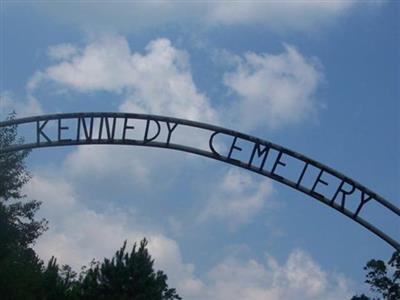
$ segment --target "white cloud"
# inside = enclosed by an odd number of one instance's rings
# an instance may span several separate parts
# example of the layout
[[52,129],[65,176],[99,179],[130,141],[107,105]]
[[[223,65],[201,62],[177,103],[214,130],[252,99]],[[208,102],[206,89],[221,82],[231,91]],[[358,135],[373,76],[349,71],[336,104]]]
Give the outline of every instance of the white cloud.
[[249,129],[253,129],[265,125],[275,129],[290,124],[296,124],[314,115],[321,105],[313,98],[322,76],[318,69],[316,62],[306,58],[292,46],[285,45],[285,52],[278,54],[265,54],[248,53],[242,57],[235,57],[236,69],[225,74],[225,84],[236,93],[239,99],[232,101],[230,113],[233,122],[239,123]]
[[66,155],[59,167],[62,174],[72,182],[80,186],[93,184],[100,185],[102,189],[111,191],[111,187],[121,191],[133,193],[135,190],[139,192],[155,192],[155,183],[159,194],[166,191],[178,180],[184,169],[196,168],[199,164],[205,163],[192,155],[165,149],[156,149],[132,146],[96,145],[87,145],[78,147]]
[[186,3],[178,1],[136,2],[111,3],[107,2],[95,3],[80,3],[79,6],[71,2],[67,2],[54,4],[50,3],[42,3],[33,5],[41,12],[48,15],[54,16],[59,20],[70,22],[88,30],[96,31],[113,30],[128,32],[141,30],[145,27],[156,28],[168,24],[179,24],[183,26],[206,26],[212,29],[217,26],[248,25],[255,24],[264,26],[268,29],[275,31],[289,30],[300,32],[314,31],[339,19],[345,14],[361,7],[384,3],[387,1],[367,1],[347,0],[325,1],[238,1],[232,2],[228,1],[198,2]]
[[260,263],[253,259],[246,261],[233,257],[229,257],[214,267],[209,273],[206,281],[207,287],[207,292],[197,299],[201,300],[206,299],[223,300],[228,299],[267,300],[326,300],[349,299],[352,294],[349,288],[349,281],[341,275],[332,274],[325,271],[306,253],[301,250],[294,250],[289,256],[286,262],[281,265],[273,258],[269,256],[266,264]]
[[216,113],[211,106],[207,97],[203,94],[199,93],[193,81],[188,60],[188,55],[184,52],[172,47],[170,41],[166,39],[158,39],[150,43],[147,47],[147,55],[143,56],[137,56],[134,63],[138,78],[134,85],[134,93],[130,95],[126,102],[121,105],[121,109],[128,112],[131,104],[141,107],[144,111],[156,114],[163,114],[182,117],[193,120],[202,120],[208,122],[216,122],[217,118]]
[[356,1],[342,0],[335,1],[293,1],[289,2],[285,1],[279,2],[272,1],[268,2],[258,1],[245,1],[230,3],[224,1],[216,2],[210,10],[207,16],[207,20],[213,24],[234,25],[239,24],[243,25],[248,24],[256,24],[265,25],[270,28],[276,30],[289,29],[297,31],[316,30],[312,28],[319,24],[323,24],[332,20],[340,16],[355,6]]
[[82,92],[105,91],[121,93],[127,98],[120,106],[120,110],[127,112],[142,112],[187,118],[187,119],[217,122],[216,113],[210,104],[209,100],[205,95],[198,92],[192,78],[187,53],[173,47],[168,39],[155,39],[147,45],[145,54],[131,51],[126,39],[120,36],[110,36],[92,42],[82,49],[78,49],[74,46],[67,47],[74,49],[73,54],[68,49],[68,60],[65,56],[65,45],[54,46],[50,52],[62,59],[56,64],[49,67],[45,70],[34,75],[29,86],[35,89],[42,80],[50,80]]
[[133,83],[136,78],[134,70],[131,67],[131,58],[129,46],[126,40],[120,37],[110,37],[97,41],[86,46],[82,52],[82,56],[78,51],[67,60],[62,60],[57,64],[50,67],[45,72],[48,78],[76,89],[83,91],[119,91]]
[[235,124],[249,130],[265,126],[274,129],[300,122],[314,116],[321,105],[315,98],[315,94],[322,79],[322,75],[316,59],[305,58],[294,46],[285,45],[285,51],[279,54],[264,53],[260,54],[249,52],[242,57],[221,51],[220,57],[234,65],[235,69],[224,74],[224,84],[233,91],[236,98],[226,107],[221,107],[218,111],[214,109],[209,98],[198,90],[193,80],[189,62],[189,55],[184,51],[173,47],[168,39],[157,39],[150,42],[147,46],[144,54],[132,52],[126,39],[120,36],[108,36],[94,41],[82,48],[67,44],[52,47],[49,51],[59,58],[57,62],[44,70],[36,72],[28,84],[28,90],[32,91],[47,80],[83,92],[106,91],[121,94],[125,100],[118,106],[121,111],[167,115],[213,123]]
[[264,208],[266,203],[272,203],[273,188],[271,182],[263,178],[258,181],[254,181],[252,176],[236,169],[231,168],[221,181],[215,190],[210,190],[210,199],[199,215],[199,220],[202,222],[213,219],[227,221],[230,227],[234,228],[240,225],[248,222],[258,213]]
[[40,210],[40,214],[45,216],[50,215],[55,219],[66,214],[68,214],[76,208],[78,204],[72,187],[66,182],[62,180],[49,180],[41,176],[35,176],[24,186],[24,191],[28,196],[33,198],[44,202]]
[[0,119],[5,119],[8,115],[10,113],[14,111],[16,112],[18,118],[29,116],[38,115],[42,114],[42,109],[40,104],[35,97],[29,96],[24,100],[16,100],[10,92],[4,92],[4,91],[0,93]]
[[64,169],[67,175],[72,179],[78,181],[88,179],[91,175],[95,174],[95,180],[104,179],[112,184],[117,182],[130,186],[135,182],[138,186],[147,187],[155,178],[151,177],[153,171],[158,163],[154,161],[151,156],[142,151],[135,151],[131,148],[124,147],[116,148],[112,146],[84,146],[76,149],[68,155],[64,161]]
[[155,268],[164,270],[168,276],[168,284],[179,289],[181,296],[190,297],[203,289],[203,283],[194,274],[194,266],[184,262],[177,242],[156,231],[144,227],[140,224],[132,213],[115,209],[102,213],[96,211],[88,207],[75,195],[74,188],[66,181],[47,174],[46,176],[40,175],[34,177],[26,186],[25,191],[30,197],[42,200],[42,207],[39,213],[49,220],[50,229],[39,238],[35,247],[40,257],[47,260],[54,255],[60,263],[71,265],[75,270],[79,270],[81,266],[88,265],[93,258],[100,260],[104,257],[110,257],[121,247],[124,240],[128,240],[128,246],[131,247],[133,242],[138,242],[145,236],[149,241],[149,250],[155,261]]
[[[90,43],[82,48],[71,45],[62,44],[51,48],[52,56],[57,56],[60,60],[44,70],[37,72],[31,79],[28,85],[30,92],[48,80],[81,92],[87,92],[106,91],[121,94],[125,100],[120,104],[119,109],[124,112],[129,112],[159,114],[214,123],[218,122],[217,112],[213,109],[208,98],[203,94],[199,93],[193,81],[187,53],[172,46],[170,41],[166,39],[156,39],[149,43],[144,54],[131,51],[126,39],[120,36],[108,36]],[[134,181],[137,186],[147,187],[152,182],[157,181],[157,174],[168,174],[168,179],[161,182],[169,182],[178,169],[179,162],[170,154],[167,160],[164,154],[156,156],[149,154],[141,149],[104,147],[80,147],[67,156],[64,166],[67,173],[75,180],[85,180],[89,174],[96,174],[97,178],[101,177],[110,179],[111,182],[116,182],[117,177],[122,183],[129,185]],[[202,135],[192,135],[191,140],[197,145],[208,145],[208,141]],[[190,133],[183,131],[179,136],[185,136]],[[159,169],[168,170],[160,173]]]
[[67,60],[73,57],[77,54],[78,50],[75,46],[71,44],[65,43],[66,44],[61,44],[49,47],[48,52],[48,56],[53,59],[56,60]]

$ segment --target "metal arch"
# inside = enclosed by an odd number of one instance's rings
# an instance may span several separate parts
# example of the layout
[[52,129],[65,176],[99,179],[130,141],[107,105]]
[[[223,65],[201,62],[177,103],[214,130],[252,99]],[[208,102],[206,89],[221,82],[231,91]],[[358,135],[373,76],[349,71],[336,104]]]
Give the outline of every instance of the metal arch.
[[[345,215],[361,225],[385,241],[397,250],[400,250],[400,243],[377,227],[361,217],[360,212],[368,202],[373,201],[400,217],[400,209],[376,193],[354,180],[331,168],[295,151],[256,137],[221,127],[199,122],[176,118],[154,115],[126,113],[89,112],[87,113],[67,113],[46,115],[9,120],[0,122],[0,128],[30,123],[36,123],[36,142],[13,145],[0,149],[0,155],[11,152],[27,149],[46,147],[93,144],[130,145],[172,149],[192,153],[231,164],[270,178],[308,195]],[[209,151],[171,142],[172,134],[178,125],[206,130],[213,132],[209,138]],[[277,167],[284,167],[288,165],[281,159],[284,155],[304,163],[300,176],[294,181],[276,173]],[[129,120],[146,120],[144,139],[132,139],[126,138],[126,130],[133,130],[134,126],[128,125]],[[222,155],[214,148],[214,138],[221,134],[231,137],[232,141],[228,155]],[[333,198],[317,191],[318,185],[330,185],[322,175],[332,176],[340,181]],[[249,161],[233,158],[232,153],[243,150],[236,144],[238,140],[254,144]],[[302,180],[310,167],[319,170],[318,175],[311,188],[303,185]],[[62,138],[62,133],[72,130],[69,126],[62,125],[62,120],[72,120],[77,122],[75,139]],[[52,139],[43,131],[48,122],[56,120],[57,137]],[[349,208],[346,197],[354,196],[356,190],[361,195],[356,209]],[[168,133],[165,141],[157,140],[160,130],[160,123],[166,123]],[[267,170],[265,163],[271,151],[276,151],[276,156],[272,169]],[[148,137],[150,121],[158,127],[157,136]],[[116,122],[122,123],[122,137],[115,138]],[[94,120],[98,121],[97,126],[99,130],[97,137],[93,135]],[[255,157],[262,160],[261,165],[257,166],[254,162]],[[110,126],[109,118],[114,121]],[[341,199],[337,200],[340,193]]]

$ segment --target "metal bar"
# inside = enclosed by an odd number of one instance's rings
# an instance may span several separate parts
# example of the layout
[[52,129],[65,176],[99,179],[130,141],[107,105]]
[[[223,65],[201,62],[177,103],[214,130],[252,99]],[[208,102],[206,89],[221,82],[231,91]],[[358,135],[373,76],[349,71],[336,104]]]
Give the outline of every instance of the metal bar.
[[[87,113],[67,113],[46,115],[9,120],[0,122],[0,127],[12,126],[26,123],[64,119],[85,118],[99,118],[103,117],[112,118],[148,120],[154,120],[162,122],[168,122],[221,133],[252,142],[262,144],[302,161],[334,176],[351,184],[356,188],[371,195],[376,201],[400,217],[400,209],[379,195],[354,180],[335,170],[308,157],[299,153],[266,140],[232,130],[209,124],[177,118],[154,115],[126,113],[89,112]],[[298,184],[287,179],[269,172],[239,161],[220,155],[216,156],[214,153],[195,148],[177,144],[169,143],[163,143],[155,141],[126,140],[112,139],[105,140],[97,139],[84,140],[66,140],[18,145],[0,149],[0,154],[27,149],[62,146],[90,144],[106,144],[143,146],[172,149],[204,156],[240,167],[273,179],[306,194],[331,207],[355,221],[388,243],[396,249],[400,251],[400,244],[376,227],[360,217],[355,215],[350,211],[314,192]]]
[[357,188],[365,191],[374,196],[375,199],[384,206],[400,216],[400,209],[382,197],[358,182],[337,171],[332,168],[310,158],[302,154],[266,140],[262,139],[236,131],[213,125],[205,123],[194,121],[177,118],[154,115],[130,113],[106,112],[82,112],[80,113],[65,113],[37,116],[11,120],[0,122],[0,127],[15,125],[39,121],[50,120],[56,120],[60,118],[65,119],[91,117],[106,117],[129,118],[145,120],[149,119],[167,122],[174,122],[182,125],[214,131],[218,131],[222,133],[238,137],[252,142],[256,142],[268,145],[270,147],[308,163],[325,170],[338,178],[352,183]]

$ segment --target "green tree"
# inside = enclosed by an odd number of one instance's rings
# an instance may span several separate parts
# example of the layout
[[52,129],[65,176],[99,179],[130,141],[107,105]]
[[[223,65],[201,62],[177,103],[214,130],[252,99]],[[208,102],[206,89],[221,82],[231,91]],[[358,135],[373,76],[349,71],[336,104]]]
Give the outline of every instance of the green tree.
[[98,262],[93,262],[89,269],[81,275],[81,281],[80,292],[81,299],[90,300],[94,299],[105,300],[113,299],[124,300],[165,300],[182,299],[177,293],[175,289],[168,288],[167,281],[167,276],[161,271],[155,272],[153,266],[154,262],[147,250],[147,240],[143,239],[140,243],[139,248],[135,243],[130,253],[126,252],[126,241],[123,245],[115,254],[111,260],[105,258],[102,263]]
[[373,259],[368,262],[364,268],[364,270],[368,272],[366,276],[366,281],[370,286],[371,291],[377,294],[383,298],[370,298],[363,294],[359,296],[355,296],[350,300],[400,300],[400,250],[393,253],[391,258],[386,265],[382,260],[377,260]]
[[[40,206],[40,202],[33,200],[26,201],[26,197],[21,191],[23,186],[30,180],[31,176],[26,168],[25,160],[29,153],[29,150],[5,153],[0,155],[0,203],[4,212],[8,217],[9,224],[13,229],[7,233],[11,235],[1,236],[7,239],[4,241],[12,241],[24,247],[32,244],[36,238],[42,234],[46,229],[47,222],[44,219],[39,221],[34,219],[35,214]],[[5,148],[11,145],[23,143],[23,139],[17,137],[17,126],[0,127],[0,149]],[[15,118],[14,113],[8,119]]]
[[[38,221],[34,219],[35,214],[40,206],[40,202],[33,200],[28,201],[21,191],[22,187],[29,181],[30,177],[25,165],[25,160],[30,151],[20,151],[0,155],[0,266],[0,290],[2,299],[36,299],[41,290],[41,280],[42,262],[31,247],[36,239],[46,228],[47,224],[45,220]],[[23,143],[23,140],[17,138],[17,130],[16,126],[12,126],[0,128],[0,149],[13,144]],[[9,118],[15,117],[11,114]]]
[[76,272],[72,271],[71,267],[65,265],[60,268],[55,257],[52,257],[49,261],[47,266],[44,270],[42,276],[43,300],[72,300],[79,299],[78,295],[79,291],[79,283],[76,278],[77,276]]

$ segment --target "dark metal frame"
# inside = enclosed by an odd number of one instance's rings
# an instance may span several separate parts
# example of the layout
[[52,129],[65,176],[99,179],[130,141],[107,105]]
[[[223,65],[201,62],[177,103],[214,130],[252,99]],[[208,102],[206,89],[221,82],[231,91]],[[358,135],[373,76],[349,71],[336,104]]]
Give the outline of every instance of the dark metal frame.
[[[0,127],[15,126],[28,123],[36,123],[37,135],[37,142],[33,143],[14,145],[0,149],[0,154],[27,149],[73,145],[96,144],[129,145],[172,149],[192,153],[217,160],[240,167],[275,180],[308,195],[345,215],[375,234],[396,249],[400,251],[400,243],[378,228],[359,216],[360,211],[368,201],[373,200],[398,216],[400,216],[400,209],[376,193],[350,178],[335,170],[301,154],[281,146],[259,138],[228,129],[204,123],[176,118],[154,115],[123,113],[89,112],[87,113],[68,113],[47,115],[8,120],[0,123]],[[146,120],[156,122],[165,122],[168,124],[181,125],[212,131],[209,141],[210,151],[195,148],[170,142],[170,135],[166,143],[150,139],[146,140],[139,140],[125,139],[125,133],[122,139],[108,138],[90,138],[73,140],[61,139],[61,131],[69,127],[62,127],[61,122],[68,119],[77,119],[78,124],[88,118],[112,118],[125,120],[126,129],[133,128],[127,125],[128,119]],[[292,181],[275,173],[275,168],[286,165],[281,159],[283,154],[305,163],[298,181]],[[332,200],[315,191],[318,184],[329,185],[322,178],[325,173],[342,181]],[[249,164],[231,157],[232,151],[242,150],[235,144],[238,138],[255,144]],[[228,156],[219,154],[213,147],[213,138],[219,134],[224,134],[234,138]],[[270,149],[277,151],[278,155],[272,170],[268,171],[262,168],[251,164],[256,153],[259,159],[263,154],[263,164]],[[301,185],[304,174],[309,166],[320,169],[318,177],[311,189]],[[47,122],[53,120],[58,120],[58,140],[52,141],[45,136],[41,131]],[[360,204],[355,212],[346,207],[346,195],[350,195],[356,190],[360,191],[361,195]],[[352,191],[343,189],[344,184],[352,186]],[[84,123],[84,133],[88,136],[88,129]],[[336,202],[338,194],[341,193],[342,199]],[[111,130],[107,122],[107,131]],[[78,125],[78,137],[79,135],[80,125]],[[46,140],[41,143],[41,137]],[[89,131],[93,129],[91,124]]]

